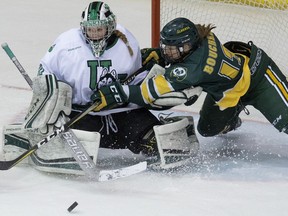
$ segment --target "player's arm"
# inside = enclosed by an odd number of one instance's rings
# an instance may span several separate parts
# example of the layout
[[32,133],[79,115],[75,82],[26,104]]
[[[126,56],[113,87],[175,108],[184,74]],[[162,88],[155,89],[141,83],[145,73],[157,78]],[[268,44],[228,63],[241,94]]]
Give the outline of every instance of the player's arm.
[[202,87],[190,87],[180,91],[175,90],[171,83],[162,75],[158,75],[150,79],[145,80],[140,86],[128,86],[129,90],[129,94],[128,101],[137,104],[141,106],[150,108],[155,109],[170,108],[181,104],[192,105],[198,98],[202,91]]
[[202,91],[202,87],[192,87],[185,89],[181,91],[176,91],[169,81],[162,75],[157,75],[149,79],[145,79],[141,85],[131,85],[129,86],[125,85],[121,85],[118,83],[114,83],[110,85],[103,87],[98,91],[93,94],[91,99],[94,101],[97,100],[101,101],[100,109],[114,107],[118,105],[121,105],[126,102],[131,102],[150,109],[165,109],[182,104],[192,105],[195,102]]

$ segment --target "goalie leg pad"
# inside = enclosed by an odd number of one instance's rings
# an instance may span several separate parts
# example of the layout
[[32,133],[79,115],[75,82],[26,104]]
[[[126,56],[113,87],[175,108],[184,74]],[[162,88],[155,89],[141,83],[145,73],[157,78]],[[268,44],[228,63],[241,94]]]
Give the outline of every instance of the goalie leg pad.
[[[81,169],[79,165],[72,156],[67,146],[59,136],[53,138],[50,142],[43,146],[27,159],[24,160],[20,163],[23,164],[23,163],[33,165],[37,169],[43,171],[56,173],[71,174],[84,175],[84,173]],[[27,150],[31,147],[31,138],[33,143],[37,143],[37,141],[41,140],[44,136],[23,128],[19,125],[8,125],[3,128],[3,154],[5,160],[10,160],[14,159],[22,153]],[[96,164],[100,142],[100,134],[97,132],[90,132],[78,130],[72,130],[83,146]],[[73,151],[77,154],[77,150],[72,147]]]
[[[19,155],[23,153],[30,148],[30,143],[26,134],[26,136],[22,134],[21,136],[17,135],[18,132],[18,134],[23,132],[23,130],[22,125],[8,125],[3,127],[2,140],[2,152],[3,160],[6,161],[12,160],[19,156]],[[26,158],[20,162],[19,165],[28,164],[28,159]]]
[[184,165],[187,160],[194,156],[198,153],[199,149],[199,143],[195,133],[193,117],[177,117],[177,122],[173,121],[173,122],[162,125],[158,125],[153,127],[155,134],[160,157],[160,167],[165,169],[166,168],[173,168]]
[[[52,143],[49,143],[38,150],[34,156],[30,157],[29,162],[32,165],[37,169],[41,171],[66,174],[85,175],[85,174],[78,163],[82,163],[85,167],[90,168],[90,164],[86,163],[86,157],[83,151],[87,151],[88,155],[93,159],[95,165],[97,161],[98,151],[100,143],[100,134],[97,132],[91,132],[76,130],[73,129],[71,134],[69,131],[60,134],[52,140]],[[73,132],[81,145],[75,143],[75,139],[73,137]],[[77,157],[77,161],[71,156],[72,154]],[[64,143],[63,138],[65,141]]]

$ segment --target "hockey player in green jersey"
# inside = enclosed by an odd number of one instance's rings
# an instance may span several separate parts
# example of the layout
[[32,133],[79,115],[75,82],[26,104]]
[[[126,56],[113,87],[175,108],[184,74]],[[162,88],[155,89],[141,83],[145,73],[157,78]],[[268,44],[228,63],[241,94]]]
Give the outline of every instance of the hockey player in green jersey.
[[[212,31],[215,27],[211,25],[196,25],[186,18],[176,18],[164,26],[160,34],[160,47],[157,49],[148,49],[145,54],[147,58],[144,63],[154,61],[165,60],[166,64],[165,71],[152,74],[139,86],[122,86],[117,83],[111,85],[118,90],[122,99],[127,98],[128,101],[144,106],[157,108],[161,107],[177,105],[184,102],[192,104],[199,95],[202,89],[207,93],[204,103],[200,112],[200,117],[197,128],[200,134],[204,136],[213,136],[219,134],[226,133],[240,126],[242,122],[238,116],[242,109],[247,105],[252,105],[257,109],[281,132],[288,133],[288,84],[285,76],[280,70],[272,59],[260,48],[252,42],[247,43],[232,41],[223,45]],[[104,87],[94,94],[104,102],[108,96],[114,95],[114,92],[108,87]],[[117,103],[111,99],[108,103]]]

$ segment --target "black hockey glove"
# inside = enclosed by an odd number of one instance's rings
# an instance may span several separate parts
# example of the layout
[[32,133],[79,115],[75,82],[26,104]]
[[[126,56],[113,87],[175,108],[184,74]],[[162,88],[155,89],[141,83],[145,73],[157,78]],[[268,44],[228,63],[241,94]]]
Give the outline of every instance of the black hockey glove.
[[163,67],[165,66],[165,60],[162,58],[161,53],[159,48],[143,48],[142,50],[141,48],[142,62],[142,66],[146,66],[145,67],[146,70],[150,70],[154,65],[155,64],[157,64]]
[[101,102],[101,103],[98,107],[93,110],[95,111],[99,111],[105,109],[105,110],[114,108],[118,106],[120,106],[124,104],[128,101],[128,98],[123,89],[122,85],[118,82],[115,82],[111,84],[106,86],[101,87],[98,91],[96,91],[91,95],[91,99],[93,102],[97,101],[97,100]]

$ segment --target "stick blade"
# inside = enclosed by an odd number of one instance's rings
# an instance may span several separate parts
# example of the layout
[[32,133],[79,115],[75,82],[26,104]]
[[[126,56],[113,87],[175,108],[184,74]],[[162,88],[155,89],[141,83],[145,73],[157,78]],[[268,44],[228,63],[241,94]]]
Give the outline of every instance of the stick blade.
[[38,147],[36,144],[34,147],[28,150],[16,158],[12,160],[8,161],[0,161],[0,170],[8,170],[13,167],[19,163],[27,157],[36,151]]
[[146,170],[147,168],[147,162],[145,161],[131,166],[113,170],[101,170],[99,174],[99,178],[98,181],[100,182],[113,180],[130,176],[141,172]]
[[17,164],[18,162],[19,164],[18,159],[17,157],[16,159],[9,161],[0,161],[0,170],[7,170],[11,168]]

